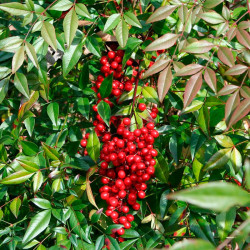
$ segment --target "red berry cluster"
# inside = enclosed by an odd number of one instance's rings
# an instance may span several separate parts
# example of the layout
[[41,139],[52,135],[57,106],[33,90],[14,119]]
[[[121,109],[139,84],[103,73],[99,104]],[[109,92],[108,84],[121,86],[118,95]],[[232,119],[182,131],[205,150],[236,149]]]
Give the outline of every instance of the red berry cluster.
[[[154,124],[151,122],[144,127],[134,130],[133,132],[129,131],[130,119],[125,117],[117,129],[118,136],[114,136],[111,140],[105,141],[102,148],[100,158],[102,161],[99,172],[102,177],[101,181],[104,186],[100,188],[101,198],[107,202],[108,206],[106,213],[113,221],[115,223],[123,224],[125,229],[129,229],[131,226],[131,221],[134,220],[133,215],[128,214],[130,210],[129,205],[134,210],[139,210],[141,205],[137,202],[137,198],[142,199],[146,197],[145,190],[148,188],[146,183],[154,173],[155,169],[154,166],[156,162],[154,158],[159,153],[153,147],[154,140],[159,136],[158,131],[154,129]],[[124,232],[124,229],[120,228],[116,233],[121,236]]]
[[[136,199],[143,199],[146,195],[147,183],[154,174],[156,162],[154,158],[157,156],[157,152],[153,147],[154,141],[159,135],[158,131],[154,129],[154,123],[145,121],[143,127],[130,132],[131,119],[127,118],[122,119],[116,116],[111,117],[110,122],[116,130],[111,133],[99,114],[97,113],[93,123],[96,133],[101,139],[103,143],[100,155],[101,162],[99,172],[103,186],[99,189],[101,198],[107,202],[107,206],[106,215],[112,219],[114,223],[123,224],[122,228],[115,230],[111,236],[118,237],[119,242],[124,240],[120,237],[125,233],[124,229],[131,229],[131,223],[135,217],[129,212],[140,209],[140,205]],[[123,73],[122,64],[124,51],[119,50],[117,51],[109,51],[107,56],[102,56],[100,60],[101,66],[100,70],[102,74],[98,75],[93,87],[92,88],[97,94],[97,103],[93,106],[93,110],[97,112],[97,105],[102,100],[106,102],[112,109],[113,105],[109,98],[102,98],[98,91],[104,79],[113,73],[113,82],[111,94],[117,102],[124,91],[131,91],[135,82],[135,77],[138,73],[136,70],[138,67],[132,65],[137,63],[130,59],[125,64],[133,68],[133,75],[130,79]],[[153,107],[150,114],[153,119],[157,118],[158,109]],[[139,103],[138,110],[143,111],[147,109],[146,103]],[[87,141],[86,134],[81,143],[81,147],[86,147]]]

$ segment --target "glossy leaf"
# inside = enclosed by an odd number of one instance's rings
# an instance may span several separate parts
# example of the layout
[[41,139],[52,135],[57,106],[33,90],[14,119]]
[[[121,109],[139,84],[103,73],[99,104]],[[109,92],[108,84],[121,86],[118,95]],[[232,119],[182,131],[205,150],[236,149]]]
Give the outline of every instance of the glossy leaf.
[[215,7],[221,3],[222,2],[224,1],[222,0],[206,0],[203,4],[203,5],[205,8],[209,8],[210,9]]
[[190,240],[186,240],[180,241],[174,244],[171,248],[171,250],[215,250],[215,247],[209,242],[204,240],[198,239],[192,239]]
[[25,244],[32,240],[34,238],[47,228],[49,224],[51,216],[51,210],[45,210],[35,215],[30,222],[30,223],[25,233],[22,243]]
[[217,80],[215,72],[211,69],[210,68],[206,68],[204,75],[204,79],[210,88],[216,93],[217,93]]
[[86,190],[89,202],[98,209],[99,209],[95,201],[95,198],[94,198],[92,190],[90,184],[90,177],[97,171],[97,167],[96,166],[91,168],[90,168],[87,173],[86,178]]
[[236,36],[239,42],[247,48],[250,49],[250,36],[248,32],[243,29],[237,29],[236,34]]
[[34,175],[33,180],[33,190],[35,194],[39,189],[41,186],[43,182],[43,176],[41,171],[39,171]]
[[180,35],[176,34],[169,33],[162,36],[154,41],[145,48],[145,51],[153,51],[167,49],[173,46],[176,42],[179,36]]
[[234,61],[235,61],[232,53],[230,49],[226,47],[220,47],[220,49],[218,51],[218,58],[224,63],[230,67],[233,67],[234,65]]
[[157,85],[158,89],[158,94],[160,103],[161,101],[162,103],[172,83],[173,78],[170,66],[169,66],[161,72],[159,76]]
[[236,90],[240,88],[239,87],[235,85],[234,85],[230,84],[232,85],[227,85],[221,89],[218,93],[219,96],[226,95],[230,94]]
[[55,30],[54,26],[51,23],[47,22],[43,22],[42,28],[41,30],[41,34],[45,41],[56,51],[57,49],[57,42]]
[[14,80],[14,84],[17,89],[25,96],[28,98],[29,98],[29,89],[27,79],[24,74],[17,72],[16,72]]
[[210,11],[212,12],[207,12],[203,13],[200,17],[207,22],[213,24],[218,24],[226,21],[224,19],[221,15],[214,11]]
[[44,150],[46,155],[47,155],[49,159],[54,160],[59,160],[60,156],[60,155],[57,151],[57,150],[49,146],[44,143],[42,143],[42,146]]
[[54,4],[52,6],[50,9],[50,10],[65,11],[69,10],[72,6],[73,5],[72,2],[71,2],[68,0],[64,0],[62,1],[58,1]]
[[113,74],[110,75],[104,79],[99,90],[100,93],[102,98],[106,98],[107,97],[111,94],[112,88],[113,78]]
[[108,31],[113,29],[117,26],[120,21],[121,17],[120,13],[115,13],[117,14],[112,14],[107,20],[105,24],[104,29],[103,31],[105,32],[109,32]]
[[127,23],[133,26],[140,28],[142,28],[142,27],[137,17],[131,12],[125,12],[124,14],[124,18]]
[[81,16],[88,17],[86,18],[91,18],[91,16],[87,8],[84,4],[80,3],[77,3],[75,6],[76,13]]
[[163,70],[167,67],[170,61],[168,60],[162,59],[162,58],[158,60],[148,69],[147,70],[144,74],[143,77],[144,79]]
[[245,206],[250,202],[250,197],[247,191],[244,190],[235,184],[223,182],[211,182],[192,188],[191,188],[170,194],[168,197],[170,199],[176,199],[184,201],[195,205],[204,208],[211,209],[215,211],[226,211],[230,208],[236,205]]
[[9,84],[9,80],[10,79],[6,78],[0,81],[0,103],[3,101],[8,91]]
[[0,181],[1,184],[19,184],[24,182],[30,178],[33,174],[27,171],[23,170],[16,172],[12,174],[11,174],[5,178]]
[[22,65],[24,60],[24,46],[21,46],[16,52],[14,55],[13,59],[12,60],[12,71],[13,75]]
[[110,121],[111,114],[111,110],[109,104],[103,101],[102,101],[97,105],[97,109],[98,113],[101,117],[107,126],[109,127],[110,125],[109,121]]
[[28,141],[21,141],[20,143],[22,147],[24,154],[28,155],[29,156],[33,156],[37,154],[39,149],[37,145],[35,143]]
[[142,89],[142,93],[144,97],[145,98],[150,102],[152,102],[158,104],[158,98],[157,93],[154,88],[150,87],[145,87]]
[[26,7],[26,6],[20,3],[16,2],[12,2],[10,3],[4,3],[0,5],[0,9],[9,13],[13,15],[24,15],[29,13],[29,11]]
[[74,8],[72,8],[67,14],[64,19],[63,24],[64,33],[66,42],[68,46],[69,48],[74,38],[76,31],[78,27],[78,18],[77,16]]
[[214,44],[209,42],[205,40],[199,40],[201,41],[194,42],[190,44],[182,50],[184,52],[197,54],[202,53],[206,53],[210,51],[214,46]]
[[21,206],[21,201],[19,197],[16,197],[10,204],[10,209],[13,214],[16,218],[18,217],[18,213]]
[[191,142],[190,146],[191,156],[193,160],[195,156],[195,155],[200,148],[204,143],[206,141],[206,137],[197,129],[193,131],[191,137]]
[[115,32],[117,40],[119,44],[122,48],[125,47],[128,39],[129,31],[126,23],[122,18],[116,28]]
[[167,162],[164,158],[160,152],[158,152],[158,155],[156,160],[155,171],[155,175],[160,181],[164,183],[168,183],[169,171],[169,167]]
[[172,12],[178,7],[175,5],[165,5],[167,6],[163,6],[159,8],[148,18],[146,23],[151,23],[165,19],[170,15],[172,14]]
[[32,45],[26,41],[25,44],[25,49],[27,54],[29,58],[32,62],[37,69],[38,67],[38,61],[37,57],[36,52],[33,45]]
[[217,141],[222,147],[228,147],[226,148],[230,147],[233,147],[234,145],[234,144],[230,137],[225,135],[218,135],[214,137]]
[[185,90],[184,97],[184,107],[187,107],[192,101],[193,100],[200,89],[202,84],[202,74],[200,73],[198,73],[194,75],[188,80]]
[[202,65],[196,64],[190,64],[182,68],[178,71],[176,72],[176,76],[184,76],[193,75],[200,71],[202,71],[200,70],[204,67]]
[[35,172],[39,170],[39,166],[35,163],[34,162],[20,159],[17,160],[18,162],[26,171],[31,172]]
[[87,36],[86,42],[86,46],[89,51],[98,57],[101,57],[100,45],[97,41],[96,37],[94,36],[89,36],[88,38]]
[[94,131],[92,131],[89,135],[89,136],[86,148],[90,157],[96,162],[98,159],[100,155],[100,142],[98,138],[98,137]]
[[238,64],[234,66],[229,69],[225,72],[225,75],[238,75],[243,74],[246,70],[247,72],[248,67],[244,65]]
[[54,103],[50,103],[47,107],[47,113],[54,126],[57,126],[59,113],[59,106],[57,102],[52,102]]
[[29,201],[31,201],[37,206],[42,209],[49,209],[51,208],[51,204],[50,201],[49,201],[45,199],[39,198],[34,198]]
[[87,98],[80,97],[78,98],[77,99],[77,108],[80,113],[87,119],[89,119],[90,106],[89,99]]
[[241,168],[242,166],[242,158],[241,154],[238,150],[238,149],[234,147],[231,153],[230,158],[231,161],[235,172],[237,174]]
[[231,116],[233,112],[238,106],[240,104],[240,100],[239,93],[237,90],[233,95],[231,95],[227,101],[225,107],[225,119],[227,123],[228,123]]

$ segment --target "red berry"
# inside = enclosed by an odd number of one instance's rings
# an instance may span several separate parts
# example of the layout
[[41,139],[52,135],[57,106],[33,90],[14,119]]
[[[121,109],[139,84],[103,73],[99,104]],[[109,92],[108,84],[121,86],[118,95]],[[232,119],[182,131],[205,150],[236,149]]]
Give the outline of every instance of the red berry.
[[125,190],[121,190],[121,192],[120,190],[118,194],[119,198],[121,198],[122,199],[126,197],[127,193]]
[[86,139],[82,139],[80,143],[82,147],[86,147],[87,143],[87,140]]
[[127,214],[129,215],[126,215],[128,221],[130,222],[134,221],[134,216],[131,214]]
[[108,63],[108,58],[106,56],[102,56],[104,57],[101,57],[100,61],[102,65],[106,65],[104,64]]
[[111,206],[116,207],[118,204],[118,200],[116,198],[112,197],[110,198],[109,199],[109,203]]
[[114,59],[116,55],[117,54],[113,51],[109,51],[108,53],[108,57],[111,59]]
[[139,210],[140,208],[140,204],[138,203],[136,203],[132,206],[134,210]]
[[107,192],[102,192],[101,195],[101,199],[105,200],[109,199],[109,193]]
[[138,108],[141,112],[142,111],[146,110],[146,104],[142,103],[141,102],[138,106]]
[[119,223],[123,224],[127,222],[127,218],[124,216],[123,216],[119,218]]
[[140,199],[144,199],[145,197],[146,196],[144,191],[140,191],[138,192],[138,196]]
[[126,231],[122,228],[121,228],[117,230],[117,234],[119,235],[123,235],[125,232]]
[[126,176],[126,175],[125,171],[121,170],[118,172],[118,176],[120,179],[124,179]]
[[145,126],[150,130],[154,129],[154,123],[150,122]]
[[113,211],[110,216],[113,220],[117,219],[119,215],[118,214],[116,211]]
[[128,213],[129,211],[129,207],[127,206],[123,206],[122,209],[123,214],[124,213]]
[[114,69],[117,69],[118,65],[118,62],[114,61],[111,63],[111,67]]
[[133,64],[133,60],[131,59],[129,59],[126,63],[127,66],[131,66]]
[[109,179],[105,177],[103,177],[102,176],[101,181],[103,184],[108,184],[109,183]]
[[130,125],[131,121],[130,118],[124,118],[123,120],[123,124],[126,125]]
[[154,120],[157,116],[157,114],[155,112],[151,112],[150,115]]
[[130,222],[126,222],[123,224],[125,229],[130,229],[131,227],[131,223]]

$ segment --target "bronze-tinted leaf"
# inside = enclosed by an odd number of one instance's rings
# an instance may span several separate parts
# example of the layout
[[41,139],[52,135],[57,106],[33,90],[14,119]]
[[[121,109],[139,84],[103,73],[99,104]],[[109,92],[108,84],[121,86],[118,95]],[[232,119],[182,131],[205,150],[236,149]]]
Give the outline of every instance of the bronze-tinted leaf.
[[143,79],[144,79],[151,75],[155,74],[159,72],[165,68],[166,68],[170,61],[171,60],[162,59],[157,60],[145,73],[144,72]]
[[236,34],[236,36],[239,42],[247,48],[250,49],[250,36],[248,32],[242,29],[237,29]]
[[230,120],[231,115],[235,109],[239,104],[240,102],[240,98],[239,93],[237,90],[227,101],[225,107],[225,119],[228,124],[229,118]]
[[218,51],[218,56],[219,58],[222,62],[230,67],[233,67],[234,66],[234,62],[235,60],[232,53],[230,49],[226,47],[220,47],[220,49]]
[[178,71],[176,72],[176,76],[184,76],[193,75],[200,71],[203,67],[202,65],[196,64],[190,64],[182,68]]
[[98,167],[97,166],[93,166],[95,167],[90,168],[87,173],[86,178],[86,190],[89,202],[98,209],[99,209],[95,201],[95,198],[94,198],[92,190],[90,184],[90,177],[97,171]]
[[237,107],[233,113],[231,117],[229,122],[228,127],[229,128],[238,121],[246,116],[250,111],[250,98],[246,98],[248,99],[243,100]]
[[219,96],[231,94],[232,93],[239,88],[239,86],[233,85],[227,85],[221,89],[218,93]]
[[201,72],[192,76],[187,83],[185,90],[184,97],[184,108],[188,106],[194,98],[200,89],[202,84],[202,74]]
[[197,41],[192,43],[185,47],[182,51],[184,52],[193,53],[198,53],[196,54],[202,53],[206,53],[211,50],[214,46],[214,44],[209,42],[205,40],[200,40],[202,41]]
[[222,0],[206,0],[203,4],[203,6],[206,8],[210,8],[208,9],[216,7],[218,5],[222,2],[224,1]]
[[242,86],[240,89],[240,93],[242,97],[246,98],[250,98],[250,88],[247,86]]
[[211,68],[206,68],[204,76],[204,79],[210,88],[216,93],[217,91],[217,80],[216,75],[214,71],[215,70],[209,69]]
[[175,44],[176,41],[179,36],[178,34],[168,33],[167,33],[154,41],[145,48],[145,51],[154,51],[158,50],[167,49],[171,47]]
[[172,78],[171,66],[168,66],[166,69],[161,72],[159,76],[157,85],[158,89],[158,93],[159,101],[162,102],[163,102],[164,98],[166,95],[171,85],[173,76]]
[[225,73],[225,75],[239,75],[245,72],[248,68],[247,66],[240,64],[238,64],[228,69]]
[[225,20],[221,15],[214,11],[209,11],[211,12],[206,12],[201,15],[201,18],[207,22],[213,24],[218,24],[224,22],[225,22]]
[[162,20],[168,17],[177,7],[177,5],[165,5],[167,6],[163,6],[159,8],[147,19],[146,23],[151,23]]
[[229,42],[235,37],[236,33],[236,27],[232,27],[228,30],[227,34],[227,38]]

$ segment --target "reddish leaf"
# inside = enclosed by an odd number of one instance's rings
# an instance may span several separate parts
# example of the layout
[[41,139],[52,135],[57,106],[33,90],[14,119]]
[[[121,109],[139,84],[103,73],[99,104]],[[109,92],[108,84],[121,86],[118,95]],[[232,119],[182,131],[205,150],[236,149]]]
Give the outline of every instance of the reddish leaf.
[[177,5],[165,5],[167,6],[163,6],[159,8],[147,19],[146,23],[151,23],[162,20],[166,18],[170,15],[171,15],[173,11],[177,8]]
[[229,122],[228,127],[229,128],[238,121],[246,116],[250,111],[250,98],[246,98],[248,99],[243,100],[237,107],[233,113],[231,117]]
[[162,102],[163,102],[164,98],[166,95],[171,85],[172,81],[172,75],[171,68],[169,65],[166,69],[161,72],[158,79],[158,83],[157,85],[158,89],[158,93],[159,101]]
[[193,53],[205,53],[211,50],[214,46],[214,44],[209,42],[205,40],[201,40],[201,41],[194,42],[185,47],[182,51],[184,52]]
[[171,60],[160,59],[158,60],[144,73],[143,78],[144,79],[151,75],[155,74],[159,72],[165,68],[166,68],[170,61]]
[[167,49],[171,47],[175,44],[176,41],[179,36],[178,34],[168,33],[167,33],[154,41],[145,48],[145,51],[154,51],[158,50]]
[[230,42],[235,36],[236,34],[236,27],[232,27],[228,30],[227,35],[227,37]]
[[236,36],[239,42],[247,48],[250,49],[250,36],[248,32],[242,29],[237,29],[236,34]]
[[210,12],[203,13],[201,16],[202,19],[209,23],[214,24],[218,24],[224,22],[225,22],[225,20],[221,15],[214,11],[210,11]]
[[203,67],[202,65],[196,64],[190,64],[180,69],[176,74],[176,76],[182,76],[193,75],[200,71]]
[[203,5],[205,8],[210,8],[208,9],[216,7],[218,5],[222,2],[224,1],[222,0],[206,0]]
[[233,67],[234,66],[234,62],[235,60],[232,53],[230,49],[226,47],[220,47],[220,49],[218,51],[218,56],[219,58],[222,62],[230,67]]
[[205,70],[204,79],[210,88],[216,93],[217,91],[217,81],[215,72],[212,69],[208,68]]
[[242,97],[246,98],[250,98],[250,88],[246,86],[244,86],[240,88],[240,93]]
[[219,96],[231,94],[233,92],[237,89],[239,88],[239,86],[233,85],[227,85],[221,89],[218,93]]
[[225,72],[225,75],[239,75],[245,72],[248,68],[247,66],[240,64],[238,64],[229,69]]
[[86,190],[89,202],[98,209],[99,209],[95,201],[95,198],[94,198],[92,190],[90,184],[90,177],[97,171],[98,167],[96,166],[92,167],[88,170],[86,177]]
[[192,76],[187,83],[185,90],[184,97],[184,108],[188,106],[194,98],[200,89],[202,84],[202,74],[201,72]]
[[240,101],[239,93],[237,90],[227,101],[225,107],[225,119],[228,124],[229,118],[230,120],[231,115],[237,106],[239,105]]

